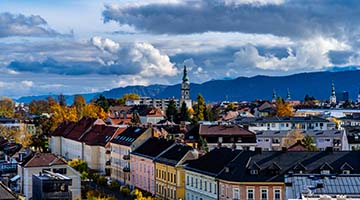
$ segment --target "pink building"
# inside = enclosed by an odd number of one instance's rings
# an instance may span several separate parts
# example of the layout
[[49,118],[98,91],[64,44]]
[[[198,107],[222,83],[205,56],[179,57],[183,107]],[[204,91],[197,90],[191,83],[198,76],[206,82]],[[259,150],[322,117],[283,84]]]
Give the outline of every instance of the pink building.
[[131,153],[130,158],[130,163],[132,163],[131,171],[132,179],[133,186],[142,190],[155,194],[155,164],[153,161],[167,149],[173,145],[174,141],[158,138],[150,138],[144,143]]

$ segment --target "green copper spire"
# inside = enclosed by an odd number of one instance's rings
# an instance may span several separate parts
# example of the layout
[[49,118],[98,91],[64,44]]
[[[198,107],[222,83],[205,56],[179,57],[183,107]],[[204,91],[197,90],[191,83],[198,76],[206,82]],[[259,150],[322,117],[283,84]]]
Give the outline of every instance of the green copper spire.
[[184,66],[183,77],[182,81],[183,79],[183,83],[188,83],[189,85],[189,78],[188,78],[186,66]]

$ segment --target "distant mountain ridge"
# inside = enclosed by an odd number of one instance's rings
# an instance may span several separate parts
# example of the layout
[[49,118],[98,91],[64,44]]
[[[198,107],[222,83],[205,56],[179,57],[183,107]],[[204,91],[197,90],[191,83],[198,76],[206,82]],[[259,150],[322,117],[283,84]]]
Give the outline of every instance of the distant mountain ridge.
[[[240,77],[230,80],[213,80],[205,82],[201,84],[191,83],[190,88],[191,98],[195,100],[198,94],[201,93],[207,102],[216,102],[225,100],[234,101],[261,99],[271,99],[273,90],[275,90],[276,94],[285,98],[287,93],[288,88],[292,99],[297,100],[303,100],[306,94],[322,100],[328,99],[331,93],[331,83],[334,82],[337,95],[340,98],[342,91],[347,91],[351,99],[356,100],[360,85],[360,70],[354,70],[352,71],[318,72],[302,73],[285,76],[266,76],[260,75],[252,77]],[[154,98],[167,98],[171,97],[180,98],[180,84],[170,85],[131,86],[116,88],[104,92],[83,94],[87,101],[101,94],[109,98],[119,98],[128,93],[136,93],[142,96]],[[40,96],[29,96],[16,99],[17,102],[22,102],[27,103],[34,99],[45,99],[48,95]],[[71,104],[73,99],[73,95],[66,95],[67,102]]]

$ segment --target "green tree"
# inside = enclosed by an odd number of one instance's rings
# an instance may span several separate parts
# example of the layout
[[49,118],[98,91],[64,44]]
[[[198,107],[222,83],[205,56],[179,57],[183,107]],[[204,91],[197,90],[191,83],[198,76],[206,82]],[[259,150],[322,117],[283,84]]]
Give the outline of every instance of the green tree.
[[70,161],[69,160],[68,165],[73,168],[77,171],[81,173],[86,172],[88,172],[88,167],[87,163],[83,160],[79,159],[74,159]]
[[314,147],[314,138],[312,136],[308,135],[307,135],[303,138],[302,143],[308,151],[316,151],[317,149],[315,145]]
[[67,105],[65,96],[62,94],[61,93],[58,97],[58,102],[61,107],[65,107]]
[[177,114],[177,110],[175,101],[172,98],[169,102],[168,106],[166,110],[166,114],[167,118],[172,120],[173,121],[174,121]]
[[182,102],[182,104],[180,110],[179,117],[179,121],[190,121],[190,114],[185,102]]
[[141,123],[141,121],[138,113],[136,112],[135,111],[132,115],[131,122],[133,125],[136,125]]
[[109,103],[107,99],[101,94],[100,95],[95,101],[95,104],[99,106],[106,112],[108,112],[109,108]]
[[2,97],[0,100],[0,116],[5,117],[11,118],[14,117],[15,109],[15,104],[11,98],[6,97]]

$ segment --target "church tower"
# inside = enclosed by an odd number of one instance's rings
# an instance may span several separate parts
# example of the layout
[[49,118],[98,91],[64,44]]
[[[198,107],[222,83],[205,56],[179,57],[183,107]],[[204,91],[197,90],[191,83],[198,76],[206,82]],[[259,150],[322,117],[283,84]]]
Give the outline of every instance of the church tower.
[[332,82],[332,89],[330,99],[329,99],[331,104],[336,104],[336,98],[335,89],[334,82]]
[[182,82],[181,87],[181,94],[180,105],[184,102],[186,103],[187,107],[192,107],[192,102],[190,98],[190,84],[187,72],[186,66],[184,66]]
[[287,88],[287,94],[286,101],[290,101],[291,100],[291,96],[289,88]]
[[272,103],[275,103],[277,98],[276,92],[274,88],[273,90],[272,97]]

